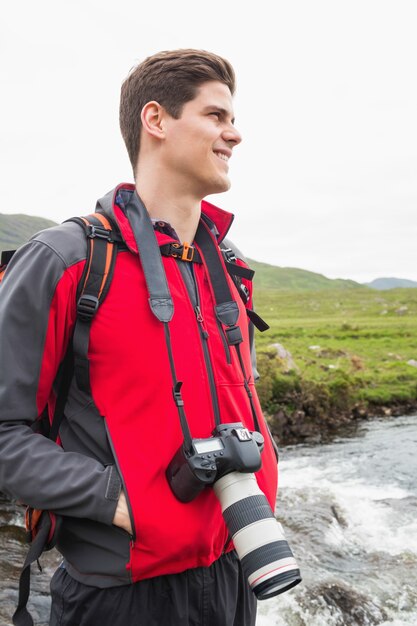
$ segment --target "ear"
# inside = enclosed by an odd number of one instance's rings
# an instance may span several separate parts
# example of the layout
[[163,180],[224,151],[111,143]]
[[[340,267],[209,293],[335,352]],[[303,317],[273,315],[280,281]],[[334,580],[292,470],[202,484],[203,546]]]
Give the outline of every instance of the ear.
[[145,132],[157,139],[162,139],[165,137],[165,133],[162,122],[165,114],[164,108],[156,101],[151,101],[144,105],[141,114],[142,127]]

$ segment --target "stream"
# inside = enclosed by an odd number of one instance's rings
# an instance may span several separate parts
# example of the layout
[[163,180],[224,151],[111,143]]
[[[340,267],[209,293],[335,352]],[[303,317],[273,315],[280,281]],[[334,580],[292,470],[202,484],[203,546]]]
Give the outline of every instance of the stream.
[[280,489],[276,512],[286,531],[286,535],[302,572],[303,582],[293,590],[259,604],[257,626],[354,626],[358,625],[417,626],[417,415],[362,423],[353,437],[336,439],[332,443],[307,447],[299,445],[281,449]]

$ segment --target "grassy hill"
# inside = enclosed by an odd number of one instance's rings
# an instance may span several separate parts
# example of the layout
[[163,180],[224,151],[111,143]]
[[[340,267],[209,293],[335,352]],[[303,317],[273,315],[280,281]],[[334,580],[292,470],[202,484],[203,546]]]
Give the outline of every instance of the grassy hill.
[[289,289],[294,291],[307,290],[349,289],[362,289],[362,285],[352,280],[334,279],[326,278],[324,275],[297,268],[278,267],[250,259],[248,259],[248,263],[255,272],[254,283],[257,289]]
[[35,217],[22,214],[0,214],[0,250],[8,250],[14,249],[29,239],[32,235],[41,230],[49,227],[55,225],[53,221],[38,217]]

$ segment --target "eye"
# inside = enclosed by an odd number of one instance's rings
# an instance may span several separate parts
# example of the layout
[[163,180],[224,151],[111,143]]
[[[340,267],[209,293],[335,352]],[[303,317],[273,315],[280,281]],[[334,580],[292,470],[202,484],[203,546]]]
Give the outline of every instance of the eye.
[[221,115],[222,114],[218,111],[213,111],[215,112],[211,112],[209,115],[215,116],[218,119],[220,119]]

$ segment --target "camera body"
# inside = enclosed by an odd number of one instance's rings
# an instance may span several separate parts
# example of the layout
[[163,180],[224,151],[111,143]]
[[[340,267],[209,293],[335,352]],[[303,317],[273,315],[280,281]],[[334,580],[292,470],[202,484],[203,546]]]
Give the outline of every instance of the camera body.
[[231,472],[252,473],[258,471],[262,464],[261,455],[264,445],[264,437],[258,432],[249,430],[240,422],[219,425],[213,430],[212,437],[204,439],[193,439],[191,450],[186,450],[183,443],[171,461],[166,471],[167,480],[176,498],[184,503],[192,501],[206,486],[211,485],[220,478]]

